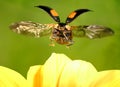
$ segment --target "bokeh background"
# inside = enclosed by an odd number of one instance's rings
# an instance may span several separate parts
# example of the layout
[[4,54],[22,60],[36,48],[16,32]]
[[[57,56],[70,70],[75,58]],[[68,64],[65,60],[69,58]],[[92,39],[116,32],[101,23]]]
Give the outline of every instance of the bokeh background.
[[[3,66],[8,67],[15,70],[25,76],[30,66],[41,64],[45,64],[44,63],[49,57],[53,52],[59,53],[63,53],[72,59],[80,59],[88,61],[92,63],[99,71],[103,70],[114,69],[120,69],[120,0],[67,0],[5,0],[1,0],[0,3],[0,65]],[[40,38],[36,38],[27,36],[19,35],[13,32],[9,29],[9,25],[14,22],[23,21],[21,20],[28,21],[32,21],[42,23],[55,23],[55,22],[47,13],[40,9],[33,7],[37,5],[45,5],[54,8],[59,14],[61,18],[61,21],[64,22],[69,13],[79,8],[87,8],[92,10],[95,12],[90,12],[83,14],[71,23],[70,25],[84,25],[95,24],[107,26],[111,28],[115,31],[115,35],[113,36],[108,37],[100,39],[91,40],[86,38],[78,38],[74,37],[74,45],[72,45],[69,50],[63,45],[56,44],[55,48],[49,46],[50,43],[49,36],[42,37]]]

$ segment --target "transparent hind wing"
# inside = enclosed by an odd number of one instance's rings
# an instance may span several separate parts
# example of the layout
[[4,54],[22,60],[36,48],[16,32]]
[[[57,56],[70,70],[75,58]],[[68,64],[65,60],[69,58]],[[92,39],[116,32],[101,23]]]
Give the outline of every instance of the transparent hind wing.
[[37,37],[45,36],[46,35],[51,34],[52,29],[55,24],[42,24],[29,21],[22,21],[20,22],[14,23],[10,25],[10,29],[15,32],[19,34],[29,35]]
[[100,38],[113,35],[114,33],[115,32],[111,29],[110,28],[99,25],[87,25],[89,26],[84,25],[82,26],[71,26],[71,28],[73,31],[73,36],[80,37],[87,37],[91,39]]

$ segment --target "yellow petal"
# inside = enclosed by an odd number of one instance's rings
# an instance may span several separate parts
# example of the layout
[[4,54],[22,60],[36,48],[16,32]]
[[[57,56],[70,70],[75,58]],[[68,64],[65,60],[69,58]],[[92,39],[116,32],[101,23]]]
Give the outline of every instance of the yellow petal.
[[64,68],[64,67],[66,64],[67,63],[71,61],[68,57],[63,54],[59,54],[53,53],[49,59],[48,59],[44,65],[43,78],[43,86],[40,87],[57,87],[57,83],[59,79],[59,76]]
[[92,83],[89,87],[120,87],[120,70],[105,70],[107,71],[102,71],[98,73],[96,77]]
[[0,87],[27,87],[27,82],[24,77],[15,71],[5,67],[1,66],[0,67]]
[[30,68],[27,74],[27,80],[29,84],[29,86],[27,87],[42,87],[43,76],[42,73],[43,75],[42,71],[43,73],[42,69],[43,71],[43,66],[41,65],[38,65],[34,66],[30,67]]
[[61,77],[58,78],[60,78],[59,81],[59,85],[58,83],[59,86],[57,87],[87,87],[90,83],[91,82],[93,77],[97,72],[97,71],[91,63],[80,60],[74,60],[76,61],[72,61],[66,64],[62,73],[61,72]]

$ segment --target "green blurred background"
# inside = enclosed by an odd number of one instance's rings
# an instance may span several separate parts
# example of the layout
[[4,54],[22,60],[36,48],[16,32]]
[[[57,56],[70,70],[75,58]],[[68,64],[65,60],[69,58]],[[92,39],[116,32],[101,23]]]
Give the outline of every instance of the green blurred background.
[[[0,64],[1,66],[5,66],[13,69],[19,72],[23,75],[26,76],[27,71],[29,68],[31,66],[39,64],[44,64],[44,63],[49,57],[53,52],[59,53],[63,53],[65,54],[72,59],[80,59],[88,61],[92,63],[99,71],[103,70],[112,69],[120,69],[120,20],[120,0],[75,0],[44,0],[2,0],[4,1],[0,1]],[[107,26],[111,28],[115,31],[115,35],[113,36],[108,37],[100,39],[91,40],[86,38],[78,38],[74,37],[74,39],[75,43],[68,49],[63,45],[56,44],[55,48],[49,46],[50,43],[49,36],[47,36],[39,38],[30,37],[16,34],[11,31],[8,26],[12,23],[15,22],[24,20],[27,21],[32,21],[42,23],[55,23],[55,21],[45,12],[44,11],[34,7],[37,5],[45,5],[54,8],[59,14],[61,18],[62,22],[64,22],[64,21],[70,12],[79,8],[87,8],[93,10],[94,12],[85,13],[72,22],[70,25],[84,25],[95,24]]]

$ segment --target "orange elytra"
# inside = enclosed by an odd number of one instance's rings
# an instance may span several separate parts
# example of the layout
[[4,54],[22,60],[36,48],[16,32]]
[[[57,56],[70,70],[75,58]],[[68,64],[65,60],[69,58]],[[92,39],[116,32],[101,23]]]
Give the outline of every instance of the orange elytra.
[[76,12],[72,12],[68,17],[69,18],[73,18],[76,14]]
[[50,13],[54,16],[58,16],[58,15],[56,11],[52,9],[51,11],[50,9]]

